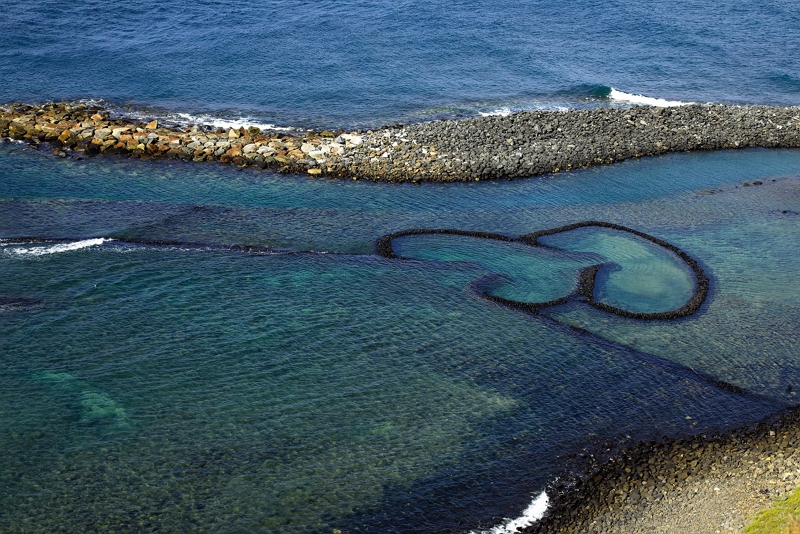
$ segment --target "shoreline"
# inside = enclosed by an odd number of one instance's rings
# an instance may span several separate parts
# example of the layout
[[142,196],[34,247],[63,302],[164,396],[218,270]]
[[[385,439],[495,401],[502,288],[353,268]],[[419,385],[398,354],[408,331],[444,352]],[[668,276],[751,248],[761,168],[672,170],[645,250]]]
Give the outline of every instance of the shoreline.
[[327,130],[299,135],[250,128],[164,127],[155,120],[147,123],[111,118],[109,110],[96,106],[74,105],[62,102],[35,106],[16,104],[0,108],[0,136],[35,144],[52,142],[55,154],[61,157],[111,155],[144,159],[173,159],[211,161],[321,177],[395,183],[458,182],[522,178],[614,163],[628,159],[676,152],[750,148],[800,148],[800,107],[741,106],[696,104],[674,107],[601,108],[586,110],[519,112],[508,116],[494,116],[385,127],[372,131],[334,132]]
[[800,405],[785,408],[761,421],[722,431],[708,432],[686,437],[654,439],[619,445],[598,444],[593,452],[587,449],[566,459],[570,474],[559,479],[546,489],[550,505],[540,520],[521,530],[524,534],[576,533],[712,533],[741,532],[756,513],[772,505],[774,501],[787,497],[800,483]]

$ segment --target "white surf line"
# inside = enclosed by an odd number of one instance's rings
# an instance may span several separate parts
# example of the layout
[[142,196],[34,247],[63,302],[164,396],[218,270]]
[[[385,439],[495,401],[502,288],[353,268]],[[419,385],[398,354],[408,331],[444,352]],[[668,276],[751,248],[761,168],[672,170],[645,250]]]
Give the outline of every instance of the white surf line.
[[502,107],[492,111],[484,112],[478,111],[479,115],[483,117],[492,116],[508,116],[512,114],[512,110],[508,107]]
[[518,531],[531,525],[542,518],[548,507],[549,501],[547,494],[543,490],[522,513],[521,516],[515,519],[508,519],[507,521],[488,530],[484,530],[479,532],[471,531],[470,534],[518,534]]
[[5,252],[15,254],[21,256],[38,256],[73,251],[94,246],[101,245],[106,242],[114,240],[103,238],[87,239],[70,243],[65,243],[46,246],[37,246],[26,248],[14,248],[6,249]]
[[478,113],[481,117],[498,116],[504,117],[521,112],[546,111],[557,111],[561,112],[570,110],[570,106],[550,103],[534,103],[512,106],[505,106],[489,111],[478,111]]
[[238,119],[227,119],[206,114],[197,116],[187,113],[175,113],[175,116],[167,116],[166,118],[174,121],[176,116],[184,121],[184,125],[198,123],[213,126],[219,128],[233,128],[237,129],[241,127],[255,126],[262,130],[277,131],[294,131],[299,129],[294,127],[282,127],[269,123],[261,123],[247,117],[243,117]]
[[231,128],[238,129],[242,127],[256,126],[262,130],[279,132],[306,131],[302,128],[287,126],[278,126],[274,124],[260,122],[256,119],[245,116],[240,118],[230,118],[220,117],[207,113],[196,115],[184,112],[174,112],[167,110],[154,110],[150,111],[132,110],[117,107],[100,99],[79,99],[78,103],[88,106],[97,106],[128,119],[149,121],[153,119],[164,121],[173,122],[183,127],[193,124],[198,124],[220,128]]
[[144,120],[155,118],[161,121],[173,122],[183,127],[193,124],[198,124],[218,128],[237,128],[254,126],[264,131],[285,132],[300,131],[300,128],[292,127],[284,127],[269,123],[260,122],[256,119],[248,117],[234,118],[219,117],[208,114],[193,115],[189,113],[181,112],[151,113],[135,111],[122,111],[123,116],[128,118]]
[[642,95],[629,94],[618,90],[612,87],[609,96],[610,99],[615,101],[626,102],[643,105],[648,105],[658,107],[672,107],[683,106],[693,104],[693,102],[671,101],[664,99],[649,97]]

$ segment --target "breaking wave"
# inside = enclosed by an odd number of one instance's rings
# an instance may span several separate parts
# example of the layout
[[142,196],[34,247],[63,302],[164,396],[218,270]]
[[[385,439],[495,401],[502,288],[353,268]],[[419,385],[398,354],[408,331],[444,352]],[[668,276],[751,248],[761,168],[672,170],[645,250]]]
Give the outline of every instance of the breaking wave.
[[505,522],[490,529],[477,533],[473,531],[469,534],[517,534],[519,530],[530,526],[543,517],[549,505],[549,499],[546,492],[541,492],[522,513],[518,518],[513,519],[509,519]]
[[194,113],[168,110],[163,108],[146,106],[142,107],[122,106],[99,99],[83,99],[78,101],[88,106],[98,106],[111,110],[112,114],[129,120],[147,122],[156,119],[160,122],[170,125],[184,127],[192,125],[199,125],[214,128],[235,128],[255,126],[262,130],[285,132],[302,130],[298,127],[282,126],[266,122],[262,119],[244,114],[239,115],[235,110],[229,115],[222,113],[198,112]]
[[22,248],[11,248],[4,250],[8,254],[12,254],[20,256],[39,256],[73,251],[95,246],[101,245],[106,242],[111,240],[103,238],[96,238],[67,243],[54,244],[54,245],[37,246]]
[[649,97],[642,95],[629,94],[618,90],[611,87],[608,98],[613,101],[630,103],[640,105],[646,105],[658,107],[673,107],[693,104],[693,102],[671,101],[664,99]]

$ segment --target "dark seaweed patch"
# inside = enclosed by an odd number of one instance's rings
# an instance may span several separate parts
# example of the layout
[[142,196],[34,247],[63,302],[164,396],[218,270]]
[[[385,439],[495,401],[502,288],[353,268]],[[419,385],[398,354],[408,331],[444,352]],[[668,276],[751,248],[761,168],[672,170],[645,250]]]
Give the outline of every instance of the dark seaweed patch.
[[20,309],[32,307],[42,304],[42,301],[38,299],[23,297],[0,296],[0,310],[7,310]]

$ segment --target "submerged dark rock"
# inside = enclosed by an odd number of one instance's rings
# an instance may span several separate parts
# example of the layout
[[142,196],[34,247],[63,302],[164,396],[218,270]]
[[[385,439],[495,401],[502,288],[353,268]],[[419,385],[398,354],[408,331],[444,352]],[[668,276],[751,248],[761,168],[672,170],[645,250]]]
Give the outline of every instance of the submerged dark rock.
[[32,307],[42,304],[41,300],[32,298],[22,297],[0,296],[0,310],[5,310],[20,309]]

